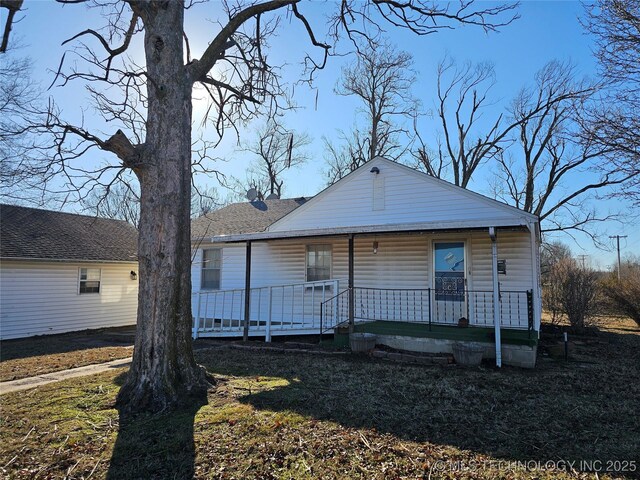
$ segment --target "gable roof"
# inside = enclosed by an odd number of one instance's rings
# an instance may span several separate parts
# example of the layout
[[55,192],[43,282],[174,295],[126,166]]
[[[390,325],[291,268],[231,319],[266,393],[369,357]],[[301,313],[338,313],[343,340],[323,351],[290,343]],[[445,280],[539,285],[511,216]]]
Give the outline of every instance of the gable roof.
[[0,258],[11,259],[36,259],[94,261],[137,262],[137,230],[131,225],[124,221],[3,204],[0,207]]
[[262,232],[270,225],[305,203],[306,199],[303,197],[295,199],[283,199],[236,203],[208,213],[194,220],[191,227],[193,240],[200,240],[208,237]]
[[[527,225],[538,221],[536,216],[512,206],[471,191],[382,157],[376,157],[322,191],[302,207],[292,212],[269,226],[268,232],[282,232],[315,229],[347,229],[351,227],[366,227],[373,232],[379,227],[417,225],[427,228],[431,224],[438,229],[445,228],[447,223],[455,224],[457,229],[467,220],[470,226],[508,226]],[[380,209],[372,208],[377,195],[383,195],[382,205],[386,201],[389,205]],[[382,183],[376,187],[373,179],[381,179]],[[372,174],[374,167],[378,167],[378,174]],[[385,193],[385,176],[389,193]]]

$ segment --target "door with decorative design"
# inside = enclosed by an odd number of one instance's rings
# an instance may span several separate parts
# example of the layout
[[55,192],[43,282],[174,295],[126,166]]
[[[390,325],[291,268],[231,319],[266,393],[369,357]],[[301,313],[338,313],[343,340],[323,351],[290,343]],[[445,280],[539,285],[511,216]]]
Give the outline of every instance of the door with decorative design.
[[462,317],[468,319],[467,313],[466,283],[465,252],[465,243],[461,241],[452,241],[450,242],[434,242],[434,260],[433,265],[434,273],[433,294],[432,298],[434,301],[432,314],[434,322],[440,323],[457,324]]

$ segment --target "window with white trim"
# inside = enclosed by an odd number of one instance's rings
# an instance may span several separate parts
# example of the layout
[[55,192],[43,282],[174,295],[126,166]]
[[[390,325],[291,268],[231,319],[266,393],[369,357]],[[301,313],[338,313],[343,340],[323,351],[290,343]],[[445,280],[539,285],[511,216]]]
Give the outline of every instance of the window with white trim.
[[79,268],[79,294],[100,293],[101,273],[101,268]]
[[325,244],[319,244],[315,245],[307,245],[306,276],[306,281],[311,282],[329,280],[331,276],[332,252],[331,245]]
[[221,249],[217,248],[218,249],[207,249],[203,250],[202,272],[201,277],[201,290],[215,290],[220,289],[221,273]]

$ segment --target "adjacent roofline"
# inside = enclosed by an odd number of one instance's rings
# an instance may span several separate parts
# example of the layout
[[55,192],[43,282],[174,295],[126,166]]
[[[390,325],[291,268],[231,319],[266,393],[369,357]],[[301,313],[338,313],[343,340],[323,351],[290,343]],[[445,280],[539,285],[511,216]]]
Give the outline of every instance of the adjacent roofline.
[[91,215],[84,213],[77,213],[46,208],[37,207],[20,205],[4,203],[0,203],[0,210],[3,206],[10,207],[33,210],[43,212],[47,212],[56,214],[67,215],[74,217],[80,217],[97,220],[123,223],[137,230],[138,230],[136,226],[131,224],[125,220],[113,218],[103,217],[96,214],[95,215]]
[[208,243],[228,243],[252,241],[325,236],[356,234],[422,232],[434,232],[455,230],[459,231],[470,230],[476,230],[491,227],[525,227],[529,229],[536,223],[525,217],[518,219],[507,219],[503,218],[495,219],[429,222],[423,223],[378,225],[341,227],[287,231],[262,232],[245,234],[215,236],[210,238]]
[[311,198],[301,206],[293,210],[270,225],[264,230],[268,233],[271,229],[292,216],[303,214],[309,208],[319,199],[325,196],[339,184],[343,184],[351,179],[355,178],[355,174],[361,170],[366,168],[371,163],[375,161],[382,161],[387,163],[392,166],[401,167],[411,174],[427,181],[431,181],[443,187],[482,202],[486,204],[506,210],[510,213],[527,217],[533,221],[538,222],[537,216],[481,194],[452,184],[444,180],[437,178],[415,169],[383,157],[378,156],[368,161],[333,184],[329,186]]
[[18,257],[0,257],[0,260],[5,261],[23,261],[45,263],[45,262],[54,263],[98,263],[105,264],[103,263],[116,264],[138,264],[138,259],[126,260],[128,261],[122,260],[96,259],[95,260],[89,259],[73,259],[51,258]]

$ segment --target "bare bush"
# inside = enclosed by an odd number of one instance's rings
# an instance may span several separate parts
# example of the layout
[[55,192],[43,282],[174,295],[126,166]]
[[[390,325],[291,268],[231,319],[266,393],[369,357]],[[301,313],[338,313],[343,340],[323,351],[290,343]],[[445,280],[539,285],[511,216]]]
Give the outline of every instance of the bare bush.
[[546,301],[546,306],[552,314],[552,321],[558,322],[561,312],[566,316],[571,326],[579,329],[588,325],[591,318],[597,313],[599,306],[599,288],[597,272],[579,267],[573,258],[564,258],[554,264],[549,275],[549,279],[543,297]]
[[615,272],[614,272],[602,282],[602,288],[604,296],[612,303],[616,313],[627,315],[630,317],[640,326],[640,263],[627,262],[622,265],[620,279],[619,281]]

